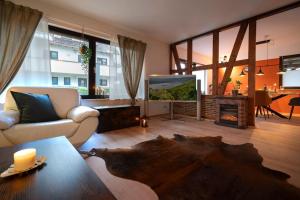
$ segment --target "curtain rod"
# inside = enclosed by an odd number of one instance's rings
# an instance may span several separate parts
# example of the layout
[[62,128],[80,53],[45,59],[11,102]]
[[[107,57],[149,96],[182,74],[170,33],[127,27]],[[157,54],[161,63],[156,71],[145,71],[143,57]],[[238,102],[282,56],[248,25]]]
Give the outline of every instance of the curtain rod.
[[[50,25],[58,26],[62,28],[66,28],[71,30],[76,31],[81,33],[82,31],[83,25],[73,23],[63,20],[49,16],[45,16],[45,17]],[[108,33],[91,28],[84,26],[84,33],[88,34],[92,36],[99,37],[112,41],[115,41],[116,39],[113,34]]]

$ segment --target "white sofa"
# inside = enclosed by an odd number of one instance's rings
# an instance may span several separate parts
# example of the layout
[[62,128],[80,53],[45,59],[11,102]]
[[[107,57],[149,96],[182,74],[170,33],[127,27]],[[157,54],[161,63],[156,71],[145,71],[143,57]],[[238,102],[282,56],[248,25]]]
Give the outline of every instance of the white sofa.
[[[86,141],[92,134],[95,131],[98,124],[98,118],[99,112],[91,108],[84,106],[80,106],[80,97],[76,89],[64,88],[27,87],[13,87],[8,90],[5,98],[4,111],[0,111],[0,147],[11,146],[11,145],[24,143],[30,141],[59,136],[66,136],[73,145],[78,146]],[[54,108],[58,115],[61,119],[56,121],[35,123],[18,124],[20,115],[15,102],[10,92],[13,91],[27,93],[48,94],[52,102]]]

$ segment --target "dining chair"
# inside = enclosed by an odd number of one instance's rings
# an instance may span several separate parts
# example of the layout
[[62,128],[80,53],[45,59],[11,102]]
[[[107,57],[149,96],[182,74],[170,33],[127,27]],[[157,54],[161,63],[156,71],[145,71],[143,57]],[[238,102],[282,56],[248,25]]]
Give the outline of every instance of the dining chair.
[[[266,116],[264,107],[269,107],[272,102],[272,100],[270,96],[269,95],[268,91],[261,90],[257,90],[256,92],[255,90],[255,105],[257,108],[256,113],[256,117],[258,116],[258,112],[260,112],[261,116],[263,112],[263,114],[265,119],[266,119]],[[267,115],[269,119],[269,114],[267,109]]]
[[300,106],[300,97],[295,97],[291,99],[290,98],[289,105],[289,106],[293,106],[291,108],[289,119],[290,120],[292,116],[294,109],[295,106]]

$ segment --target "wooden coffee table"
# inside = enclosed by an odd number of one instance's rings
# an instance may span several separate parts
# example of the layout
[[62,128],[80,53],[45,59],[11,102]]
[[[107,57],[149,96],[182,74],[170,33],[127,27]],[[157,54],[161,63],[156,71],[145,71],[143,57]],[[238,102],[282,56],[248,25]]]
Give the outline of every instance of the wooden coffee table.
[[116,199],[94,172],[89,168],[84,160],[68,140],[64,137],[55,137],[57,138],[46,139],[28,143],[5,148],[0,148],[0,171],[1,173],[9,167],[13,162],[13,153],[21,149],[33,147],[37,149],[37,154],[46,156],[47,158],[46,164],[40,168],[23,174],[5,178],[0,178],[0,199],[2,200],[6,199],[39,200],[50,200],[59,199],[72,200],[81,199],[98,200],[103,199],[107,200]]

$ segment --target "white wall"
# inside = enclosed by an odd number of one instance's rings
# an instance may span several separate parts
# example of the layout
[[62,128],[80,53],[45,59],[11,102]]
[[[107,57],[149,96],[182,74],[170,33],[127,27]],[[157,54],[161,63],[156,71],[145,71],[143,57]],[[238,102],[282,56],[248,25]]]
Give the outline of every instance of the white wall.
[[[83,16],[79,13],[75,13],[72,11],[63,9],[49,5],[48,5],[37,0],[11,0],[12,2],[33,8],[37,9],[43,12],[45,17],[47,17],[49,21],[61,26],[67,27],[73,30],[81,31],[83,24],[86,33],[112,40],[112,39],[116,41],[116,35],[119,34],[134,38],[135,39],[142,40],[147,43],[147,48],[145,58],[145,76],[153,74],[169,74],[168,60],[169,58],[169,44],[156,40],[151,37],[135,31],[128,28],[109,24],[103,21],[96,20],[88,17]],[[150,106],[150,115],[162,114],[168,112],[168,106],[165,104],[156,104]],[[102,104],[100,100],[99,99],[99,104]],[[95,101],[92,102],[95,104]]]

